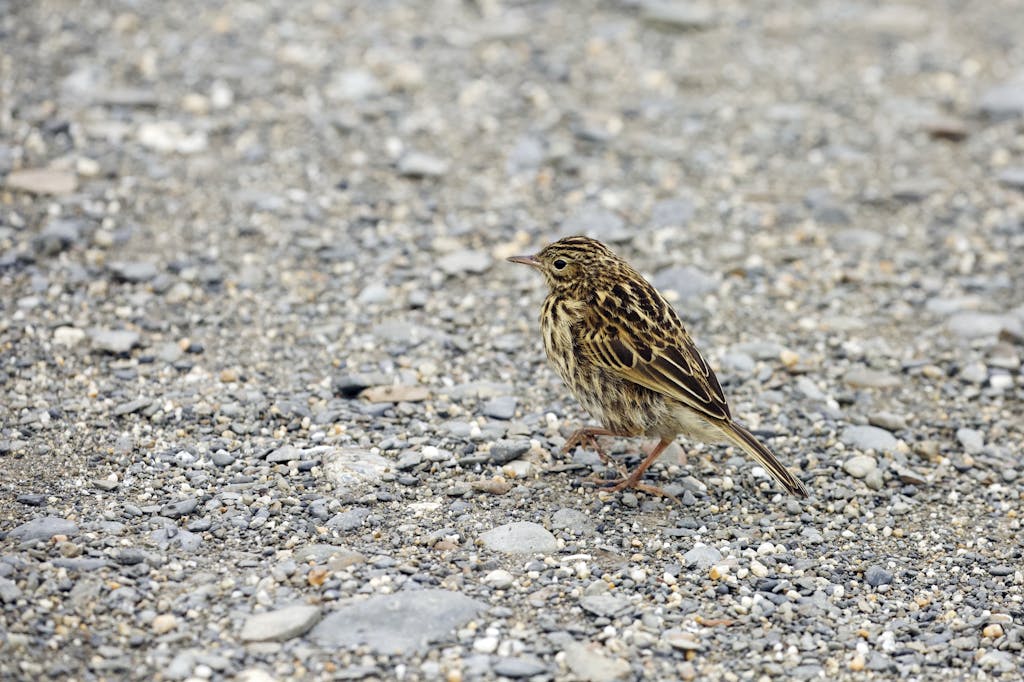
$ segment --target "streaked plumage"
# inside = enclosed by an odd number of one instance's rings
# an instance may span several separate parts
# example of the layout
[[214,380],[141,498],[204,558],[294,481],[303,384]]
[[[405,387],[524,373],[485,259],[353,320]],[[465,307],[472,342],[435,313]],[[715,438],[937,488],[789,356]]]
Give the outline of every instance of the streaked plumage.
[[656,436],[661,441],[634,472],[612,488],[643,487],[639,482],[643,473],[678,434],[707,443],[731,442],[748,453],[791,493],[806,498],[807,490],[755,436],[733,420],[728,405],[716,376],[691,339],[673,308],[639,273],[600,242],[577,235],[552,243],[533,256],[512,257],[510,261],[531,265],[543,274],[550,289],[541,312],[541,327],[547,356],[567,386],[588,412],[606,428],[583,428],[569,440],[571,445],[599,435]]

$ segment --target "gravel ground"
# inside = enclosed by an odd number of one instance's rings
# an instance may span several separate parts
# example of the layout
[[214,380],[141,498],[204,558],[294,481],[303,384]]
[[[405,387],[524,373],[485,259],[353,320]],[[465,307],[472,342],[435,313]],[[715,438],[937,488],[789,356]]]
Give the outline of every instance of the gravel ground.
[[[1024,225],[1024,7],[1018,0],[882,3],[833,0],[753,3],[545,2],[79,2],[0,0],[0,675],[6,679],[540,679],[1019,679],[1024,672],[1024,573],[1021,560]],[[599,467],[595,452],[558,453],[566,435],[586,418],[545,364],[536,321],[544,285],[530,272],[501,260],[577,231],[600,236],[671,293],[730,394],[733,411],[767,440],[813,491],[807,503],[786,497],[740,452],[679,441],[648,477],[680,500],[600,493],[584,480]],[[612,449],[636,462],[642,442],[621,440]]]

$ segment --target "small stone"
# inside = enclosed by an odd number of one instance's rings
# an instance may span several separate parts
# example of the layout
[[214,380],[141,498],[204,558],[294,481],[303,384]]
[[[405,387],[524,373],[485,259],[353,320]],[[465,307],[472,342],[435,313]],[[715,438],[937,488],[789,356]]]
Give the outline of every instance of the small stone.
[[871,252],[880,248],[884,242],[884,238],[880,233],[863,228],[849,228],[837,231],[832,238],[832,245],[837,251],[845,253],[856,253]]
[[125,282],[136,283],[148,282],[156,277],[158,273],[156,266],[152,263],[141,261],[134,261],[132,262],[119,262],[110,264],[109,268],[118,280]]
[[495,674],[516,679],[532,677],[545,673],[548,669],[542,660],[533,656],[516,656],[518,657],[501,658],[494,664],[493,669]]
[[531,449],[531,444],[529,440],[501,440],[494,443],[491,448],[488,454],[490,458],[494,463],[503,464],[510,462],[520,457]]
[[684,31],[705,30],[715,25],[715,15],[710,7],[692,2],[677,0],[644,0],[640,7],[642,20],[653,26]]
[[[1003,186],[1017,190],[1024,191],[1024,167],[1009,167],[1000,172],[997,178],[999,183]],[[1024,89],[1024,83],[1020,86]]]
[[1024,333],[1024,325],[1012,316],[970,311],[962,311],[954,314],[947,320],[946,325],[950,332],[962,338],[969,339],[988,337],[995,337],[1005,330],[1013,333],[1020,334]]
[[[15,602],[23,596],[23,592],[14,581],[8,578],[0,577],[0,603],[4,603],[11,604]],[[8,645],[10,644],[8,639]]]
[[840,436],[841,440],[849,446],[862,450],[874,450],[880,452],[894,452],[898,446],[898,441],[889,431],[873,426],[852,426],[844,429]]
[[1014,568],[1008,565],[998,565],[989,568],[988,570],[989,574],[998,577],[1003,577],[1011,575],[1014,573]]
[[449,165],[447,161],[431,155],[419,152],[409,152],[401,157],[398,162],[397,167],[399,174],[406,177],[440,177],[446,173]]
[[73,347],[79,345],[86,338],[86,334],[84,330],[68,326],[61,326],[54,329],[53,336],[53,341],[55,344],[67,347]]
[[351,599],[344,602],[314,628],[310,638],[325,649],[351,650],[358,646],[365,646],[375,653],[392,655],[409,654],[424,650],[439,638],[450,636],[453,630],[476,617],[488,608],[487,604],[470,598],[460,593],[441,589],[419,589],[374,596],[364,599]]
[[495,528],[482,534],[479,539],[490,550],[509,554],[532,553],[552,553],[557,551],[558,545],[555,537],[547,530],[538,524],[530,522],[513,522]]
[[843,466],[844,471],[854,478],[862,479],[877,468],[877,460],[873,457],[866,455],[856,455],[844,461]]
[[420,402],[430,398],[430,391],[426,386],[406,385],[387,385],[367,388],[360,393],[360,397],[372,403],[395,402]]
[[503,569],[495,569],[487,574],[483,579],[483,582],[497,589],[504,589],[513,584],[514,578],[511,573]]
[[371,283],[362,290],[357,297],[357,302],[363,304],[376,304],[385,302],[391,299],[389,288],[385,285],[380,283]]
[[893,388],[902,385],[900,378],[884,372],[863,368],[850,370],[845,376],[844,380],[847,385],[856,388]]
[[687,566],[702,569],[708,568],[721,561],[722,555],[720,551],[713,547],[705,545],[697,545],[689,550],[684,554],[683,559]]
[[590,516],[581,511],[569,508],[561,508],[554,513],[551,518],[551,527],[554,529],[562,529],[581,534],[587,534],[593,531],[595,527],[594,523]]
[[1000,120],[1024,116],[1024,72],[1009,81],[991,88],[982,94],[978,103],[979,110],[988,117],[996,120]]
[[5,179],[5,187],[10,190],[40,195],[67,195],[77,190],[77,176],[70,171],[46,168],[12,170]]
[[891,412],[885,411],[881,411],[870,414],[868,417],[869,424],[891,431],[899,431],[907,428],[908,426],[906,418]]
[[169,518],[175,519],[190,514],[197,508],[199,501],[198,497],[191,497],[179,501],[167,504],[160,508],[160,514]]
[[681,299],[691,299],[700,297],[718,290],[720,286],[718,278],[692,266],[674,266],[661,270],[655,274],[652,281],[656,288],[662,291],[675,291]]
[[117,355],[129,353],[132,349],[140,344],[140,335],[136,332],[127,330],[93,329],[90,334],[93,349],[99,351]]
[[437,266],[442,272],[453,276],[467,274],[480,274],[487,271],[493,263],[492,257],[483,251],[467,250],[454,251],[443,256],[437,261]]
[[662,633],[662,639],[673,648],[685,651],[697,651],[702,650],[703,646],[698,636],[694,633],[677,629],[669,629]]
[[980,453],[984,447],[984,436],[981,431],[968,428],[959,428],[956,433],[957,440],[963,447],[965,452],[972,455]]
[[854,654],[850,661],[848,666],[851,671],[860,672],[864,670],[866,666],[866,660],[863,654],[858,652]]
[[78,526],[72,521],[58,517],[45,516],[24,523],[8,531],[7,538],[19,541],[26,541],[42,539],[48,539],[56,535],[74,536],[78,531]]
[[196,154],[206,150],[209,142],[206,133],[201,130],[187,132],[180,122],[172,120],[144,122],[140,125],[137,136],[139,143],[144,147],[163,153],[176,153],[184,155]]
[[577,678],[591,682],[613,682],[617,680],[625,680],[630,678],[631,669],[628,662],[620,658],[613,658],[606,656],[602,653],[603,648],[595,644],[585,644],[577,642],[571,642],[564,648],[565,662],[569,669]]
[[150,626],[154,633],[158,635],[165,634],[175,629],[178,623],[176,617],[172,614],[162,614],[155,617],[152,621]]
[[368,70],[357,68],[337,73],[325,91],[328,98],[337,101],[348,102],[359,101],[378,96],[384,93],[385,89],[381,82]]
[[614,595],[607,592],[602,592],[595,594],[586,594],[580,598],[580,606],[585,610],[595,615],[612,618],[624,614],[632,609],[632,604],[627,596],[616,594]]
[[504,396],[490,399],[482,406],[481,411],[485,416],[491,417],[496,419],[507,420],[512,419],[515,415],[515,411],[517,404],[517,399],[512,396]]
[[982,631],[983,636],[992,639],[997,639],[1003,636],[1004,632],[1002,626],[997,623],[993,623],[986,626]]
[[211,457],[213,464],[218,467],[225,467],[230,465],[235,462],[236,459],[234,455],[224,450],[217,450]]
[[21,494],[16,497],[16,501],[21,504],[28,506],[38,507],[43,505],[46,501],[46,496],[41,494],[27,493],[25,494]]
[[251,642],[284,641],[303,635],[315,626],[320,619],[321,614],[319,606],[307,605],[295,605],[268,612],[247,617],[239,636],[242,641]]
[[867,584],[874,587],[891,584],[893,580],[893,574],[889,571],[882,567],[877,565],[873,565],[866,570],[864,574],[864,579]]

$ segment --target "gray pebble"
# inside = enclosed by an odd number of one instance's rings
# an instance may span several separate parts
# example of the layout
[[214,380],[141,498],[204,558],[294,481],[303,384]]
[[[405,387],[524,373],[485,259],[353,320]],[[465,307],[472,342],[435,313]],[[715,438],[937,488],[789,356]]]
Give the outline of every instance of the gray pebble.
[[886,569],[877,565],[872,565],[864,572],[864,580],[869,586],[876,587],[892,583],[894,577],[892,573]]
[[493,551],[509,554],[530,553],[552,553],[556,551],[558,546],[555,537],[547,530],[538,524],[530,522],[513,522],[495,528],[480,535],[480,539],[485,547]]
[[582,234],[607,242],[622,242],[632,238],[632,232],[620,216],[598,205],[592,204],[586,204],[564,220],[561,226],[561,232],[567,235]]
[[705,545],[699,545],[690,549],[684,554],[683,559],[687,566],[702,569],[708,568],[718,563],[722,560],[722,553],[716,548]]
[[436,177],[443,176],[447,171],[449,165],[447,161],[431,155],[419,152],[410,152],[400,158],[398,164],[398,170],[401,175],[409,177]]
[[[999,183],[1003,186],[1018,190],[1024,191],[1024,166],[1013,167],[1007,168],[1000,172],[997,178]],[[1024,83],[1020,86],[1024,89]]]
[[906,429],[908,425],[905,417],[888,411],[880,411],[869,414],[868,418],[869,424],[891,431],[897,431]]
[[654,275],[652,283],[660,290],[664,291],[669,290],[674,291],[683,299],[697,298],[718,290],[720,286],[718,278],[695,267],[683,265],[685,266],[674,266],[661,270]]
[[193,512],[198,505],[199,501],[198,497],[191,497],[182,500],[167,504],[160,508],[160,515],[174,519],[187,515]]
[[124,282],[137,283],[147,282],[155,278],[158,273],[156,266],[152,263],[144,261],[130,261],[128,262],[117,262],[109,264],[109,268],[116,278]]
[[999,120],[1024,116],[1024,74],[1018,74],[1015,78],[1005,83],[994,86],[983,93],[978,101],[978,107],[983,114],[993,119]]
[[313,630],[310,636],[320,646],[332,649],[351,649],[362,645],[377,653],[392,655],[412,653],[425,650],[431,642],[450,634],[456,628],[469,621],[488,608],[487,604],[470,598],[460,593],[441,589],[423,589],[375,596],[359,600],[349,600],[323,619]]
[[78,533],[78,525],[69,520],[51,516],[45,516],[20,524],[8,532],[8,538],[19,541],[26,541],[42,539],[47,539],[58,534],[62,535],[73,536]]
[[498,464],[503,464],[518,458],[530,450],[531,444],[529,440],[522,439],[520,440],[503,440],[495,442],[488,453],[491,460]]
[[877,461],[874,457],[866,455],[856,455],[843,462],[843,468],[852,478],[863,479],[870,473],[877,469]]
[[980,453],[984,447],[984,436],[982,432],[978,430],[967,428],[959,428],[956,433],[957,440],[963,447],[965,452],[972,455]]
[[533,677],[549,671],[547,665],[541,660],[534,656],[518,656],[516,657],[501,658],[493,665],[493,670],[495,674],[515,679],[522,678]]
[[484,252],[467,249],[451,252],[438,259],[437,266],[443,272],[449,275],[479,274],[487,271],[492,265],[492,258]]
[[484,415],[497,419],[508,420],[514,417],[518,400],[512,396],[504,396],[490,399],[482,406],[481,411]]
[[315,626],[320,620],[321,613],[319,606],[302,604],[290,606],[251,616],[246,619],[239,636],[242,641],[251,642],[284,641],[303,635]]
[[128,354],[132,349],[140,344],[141,338],[137,332],[126,330],[98,329],[92,329],[89,333],[92,345],[95,350],[113,354]]
[[898,441],[889,431],[873,426],[850,426],[843,430],[840,436],[841,440],[848,445],[861,450],[874,450],[880,452],[893,452],[897,449]]

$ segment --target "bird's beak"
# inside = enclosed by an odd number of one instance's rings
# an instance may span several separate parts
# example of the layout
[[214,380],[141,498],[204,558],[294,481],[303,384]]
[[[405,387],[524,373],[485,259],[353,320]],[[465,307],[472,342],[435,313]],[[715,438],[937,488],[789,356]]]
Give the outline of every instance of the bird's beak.
[[536,268],[540,268],[540,262],[534,255],[527,255],[525,256],[513,256],[506,258],[510,262],[524,264]]

